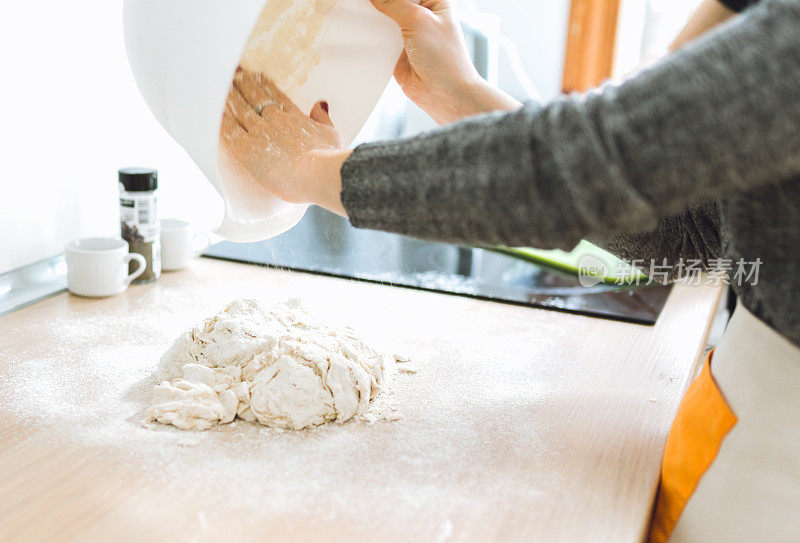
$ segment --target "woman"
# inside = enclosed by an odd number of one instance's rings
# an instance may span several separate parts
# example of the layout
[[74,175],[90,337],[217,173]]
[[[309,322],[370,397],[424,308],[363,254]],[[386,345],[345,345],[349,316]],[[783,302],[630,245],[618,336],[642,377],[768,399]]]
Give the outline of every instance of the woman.
[[[800,541],[800,334],[800,243],[800,0],[706,0],[678,38],[670,55],[620,84],[610,84],[588,95],[563,97],[546,105],[520,104],[480,79],[469,61],[450,0],[373,0],[374,5],[401,27],[406,47],[394,75],[408,96],[443,126],[440,130],[402,141],[364,145],[353,151],[343,150],[322,103],[306,118],[276,88],[240,71],[222,130],[229,150],[258,182],[286,201],[317,204],[349,218],[353,225],[449,242],[571,248],[582,238],[592,238],[624,258],[667,261],[676,267],[688,260],[760,263],[758,277],[731,277],[741,301],[724,338],[683,401],[669,436],[651,534],[652,541]],[[266,147],[284,150],[282,158],[262,152]]]

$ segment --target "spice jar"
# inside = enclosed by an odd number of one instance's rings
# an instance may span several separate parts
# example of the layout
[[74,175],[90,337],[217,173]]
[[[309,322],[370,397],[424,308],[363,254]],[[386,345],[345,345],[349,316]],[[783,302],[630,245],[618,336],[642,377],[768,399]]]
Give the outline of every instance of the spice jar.
[[[158,279],[161,273],[161,261],[160,230],[157,209],[157,198],[158,174],[157,170],[142,168],[126,168],[119,171],[121,237],[128,242],[130,252],[142,254],[146,261],[145,272],[134,282],[138,284],[152,282]],[[131,273],[135,270],[137,263],[131,262]]]

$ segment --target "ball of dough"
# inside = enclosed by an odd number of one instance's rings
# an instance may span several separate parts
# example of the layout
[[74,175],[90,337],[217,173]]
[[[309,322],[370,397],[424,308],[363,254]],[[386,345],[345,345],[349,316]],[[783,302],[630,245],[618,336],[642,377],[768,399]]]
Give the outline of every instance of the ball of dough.
[[204,430],[218,424],[231,422],[237,417],[272,427],[298,430],[334,421],[342,423],[366,411],[370,401],[380,392],[392,363],[392,359],[368,345],[348,328],[332,327],[306,312],[296,300],[265,309],[256,300],[238,300],[183,334],[162,357],[159,374],[163,382],[155,386],[152,404],[145,421],[169,424],[182,429]]

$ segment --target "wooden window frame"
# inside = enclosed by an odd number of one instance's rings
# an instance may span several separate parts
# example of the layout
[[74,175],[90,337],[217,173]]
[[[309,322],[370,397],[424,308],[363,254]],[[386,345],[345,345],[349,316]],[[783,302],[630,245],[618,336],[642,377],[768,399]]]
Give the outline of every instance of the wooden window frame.
[[621,0],[571,0],[562,90],[566,92],[582,92],[597,86],[612,76]]

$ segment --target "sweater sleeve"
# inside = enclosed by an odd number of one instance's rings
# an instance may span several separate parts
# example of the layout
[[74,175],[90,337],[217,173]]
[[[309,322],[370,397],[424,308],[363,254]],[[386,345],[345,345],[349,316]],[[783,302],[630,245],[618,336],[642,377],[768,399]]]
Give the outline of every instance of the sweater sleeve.
[[628,261],[654,262],[668,265],[671,273],[667,280],[677,279],[682,270],[680,264],[696,260],[704,267],[713,259],[722,258],[722,247],[720,227],[720,216],[718,205],[713,202],[707,202],[690,208],[679,214],[660,219],[652,231],[633,234],[619,234],[602,244],[604,249]]
[[627,81],[583,95],[566,96],[544,106],[530,104],[515,113],[483,115],[410,139],[358,147],[342,167],[342,201],[354,226],[391,231],[416,237],[470,244],[498,244],[570,249],[582,238],[604,241],[618,235],[655,230],[660,218],[677,215],[694,206],[740,191],[790,178],[800,172],[800,29],[800,3],[796,0],[767,0]]

